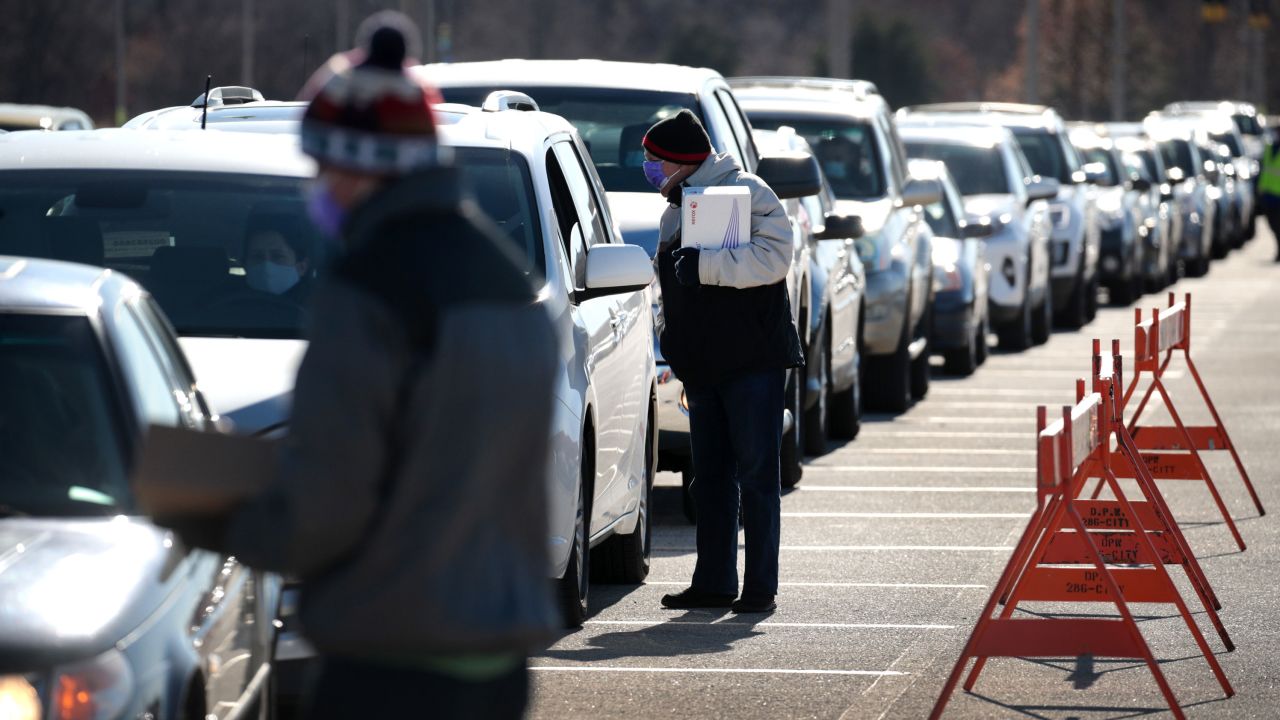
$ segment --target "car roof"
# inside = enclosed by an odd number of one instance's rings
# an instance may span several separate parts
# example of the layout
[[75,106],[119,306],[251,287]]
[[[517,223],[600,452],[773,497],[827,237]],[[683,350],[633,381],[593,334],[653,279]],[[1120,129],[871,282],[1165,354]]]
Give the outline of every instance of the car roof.
[[1257,114],[1256,106],[1250,102],[1234,100],[1205,100],[1201,101],[1181,101],[1167,104],[1163,110],[1174,113],[1188,111],[1197,112],[1204,111],[1225,112],[1230,114],[1253,115]]
[[0,137],[0,171],[20,171],[66,169],[137,170],[228,173],[296,177],[314,176],[314,163],[300,152],[298,137],[290,135],[240,133],[212,130],[200,132],[184,131],[107,129],[103,130],[50,133],[13,133]]
[[[226,126],[231,124],[277,122],[282,123],[300,121],[308,103],[297,101],[257,101],[247,103],[212,106],[208,107],[208,119],[211,123]],[[183,105],[163,108],[138,115],[127,122],[123,127],[130,129],[193,129],[192,125],[200,122],[204,109],[200,107]],[[278,112],[265,113],[261,110],[276,111],[282,109],[286,111],[290,118],[280,118]]]
[[87,123],[87,127],[92,127],[93,123],[87,114],[77,108],[30,104],[6,103],[0,103],[0,121],[17,122],[34,121],[33,127],[40,127],[40,120],[46,118],[63,120],[68,119],[77,119]]
[[1055,132],[1062,128],[1063,121],[1054,109],[1046,106],[1009,103],[971,102],[958,102],[907,106],[898,110],[898,118],[930,117],[945,116],[964,122],[975,124],[996,124],[1012,128],[1043,129]]
[[573,125],[559,115],[537,111],[509,110],[493,112],[462,104],[445,103],[434,106],[440,139],[443,144],[458,147],[486,147],[499,148],[530,155],[541,152],[546,138],[561,133],[577,134]]
[[904,141],[915,140],[924,140],[949,144],[994,147],[1012,140],[1010,131],[998,125],[985,124],[981,125],[952,122],[926,122],[916,123],[913,115],[898,121],[898,132]]
[[866,120],[888,111],[888,106],[880,95],[870,95],[836,87],[829,88],[805,86],[788,87],[773,85],[736,85],[732,87],[734,95],[744,112],[765,112],[783,114],[796,117],[850,117]]
[[491,61],[428,64],[414,68],[429,82],[442,87],[476,86],[547,87],[594,87],[666,92],[700,92],[709,81],[723,78],[718,72],[709,68],[697,68],[679,65],[610,61],[592,59],[558,60],[503,59]]
[[91,315],[99,310],[105,298],[142,293],[141,289],[125,275],[98,267],[61,261],[0,255],[0,312],[21,311],[71,313]]

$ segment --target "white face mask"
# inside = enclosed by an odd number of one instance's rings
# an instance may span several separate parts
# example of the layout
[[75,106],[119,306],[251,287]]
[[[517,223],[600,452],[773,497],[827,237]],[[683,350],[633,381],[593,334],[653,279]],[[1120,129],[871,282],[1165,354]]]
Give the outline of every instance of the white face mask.
[[247,264],[246,269],[246,283],[252,289],[277,295],[285,293],[300,281],[300,275],[295,265],[281,265],[269,262]]

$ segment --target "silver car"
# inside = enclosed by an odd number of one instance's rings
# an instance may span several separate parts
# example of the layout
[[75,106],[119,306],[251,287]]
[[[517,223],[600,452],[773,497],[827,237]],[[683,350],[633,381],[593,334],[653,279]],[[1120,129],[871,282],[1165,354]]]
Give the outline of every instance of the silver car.
[[1099,134],[1091,124],[1071,127],[1070,139],[1086,162],[1085,168],[1096,186],[1096,202],[1101,233],[1101,257],[1099,270],[1102,284],[1107,287],[1109,299],[1113,304],[1128,305],[1142,295],[1146,287],[1145,269],[1149,265],[1147,256],[1153,252],[1148,243],[1154,226],[1153,207],[1150,202],[1151,184],[1140,177],[1132,176],[1123,154],[1111,138]]
[[1170,122],[1162,116],[1150,115],[1144,122],[1144,127],[1150,137],[1157,143],[1168,174],[1166,179],[1174,189],[1175,200],[1182,216],[1183,235],[1174,243],[1186,275],[1196,277],[1207,275],[1212,257],[1212,248],[1221,191],[1208,177],[1204,158],[1198,145],[1194,128],[1185,123]]
[[962,195],[968,222],[989,227],[989,235],[983,242],[986,260],[991,267],[989,285],[989,320],[1003,347],[1017,351],[1047,340],[1052,328],[1052,307],[1050,297],[1050,213],[1047,201],[1058,195],[1058,181],[1034,176],[1018,143],[1007,129],[990,125],[968,125],[942,116],[926,118],[912,116],[898,121],[910,157],[942,161],[946,164]]
[[791,127],[812,146],[837,199],[836,211],[861,218],[863,236],[855,243],[867,277],[863,334],[863,385],[868,403],[883,411],[900,412],[927,393],[929,382],[929,344],[932,298],[931,232],[920,208],[940,200],[941,191],[936,181],[911,178],[906,166],[906,157],[888,104],[871,83],[814,78],[738,78],[731,81],[735,93],[755,126],[766,128]]

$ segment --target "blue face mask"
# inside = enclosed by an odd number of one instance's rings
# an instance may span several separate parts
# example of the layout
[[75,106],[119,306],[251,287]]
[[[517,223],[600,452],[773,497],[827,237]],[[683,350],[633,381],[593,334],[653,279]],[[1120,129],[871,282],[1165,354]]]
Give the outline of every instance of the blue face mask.
[[318,180],[308,186],[306,194],[306,206],[308,217],[318,230],[327,237],[334,239],[339,237],[348,212],[338,203],[325,183]]
[[646,178],[651,185],[660,191],[669,178],[662,172],[662,161],[643,161],[643,170]]
[[246,264],[246,284],[252,289],[276,295],[283,294],[295,286],[301,280],[297,267],[293,265],[281,265],[271,262],[261,262]]

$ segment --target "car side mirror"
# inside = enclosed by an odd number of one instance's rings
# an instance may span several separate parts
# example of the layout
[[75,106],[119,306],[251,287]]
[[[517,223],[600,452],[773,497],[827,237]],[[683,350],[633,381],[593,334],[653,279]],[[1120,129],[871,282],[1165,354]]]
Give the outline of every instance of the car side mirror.
[[990,222],[982,222],[973,221],[965,222],[961,227],[961,234],[963,238],[969,238],[980,239],[992,236],[995,229]]
[[1050,200],[1057,197],[1061,189],[1061,184],[1056,178],[1046,178],[1036,175],[1026,181],[1028,200],[1028,204],[1037,200]]
[[823,240],[838,239],[856,239],[863,236],[864,232],[860,216],[854,215],[846,215],[834,213],[827,213],[825,217],[822,231],[814,234],[815,239]]
[[817,195],[821,191],[822,183],[821,170],[813,154],[798,151],[762,157],[759,161],[756,173],[774,192],[782,200]]
[[912,178],[907,181],[903,189],[901,205],[906,207],[919,206],[926,206],[938,202],[942,199],[942,185],[936,180],[931,179],[925,180]]
[[649,286],[653,279],[653,263],[644,248],[636,245],[620,244],[598,244],[589,249],[586,257],[585,290],[577,293],[576,301],[580,301],[611,295],[639,291]]

